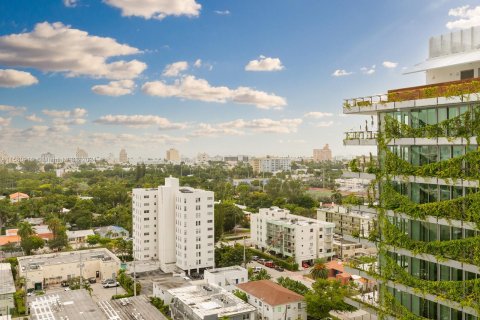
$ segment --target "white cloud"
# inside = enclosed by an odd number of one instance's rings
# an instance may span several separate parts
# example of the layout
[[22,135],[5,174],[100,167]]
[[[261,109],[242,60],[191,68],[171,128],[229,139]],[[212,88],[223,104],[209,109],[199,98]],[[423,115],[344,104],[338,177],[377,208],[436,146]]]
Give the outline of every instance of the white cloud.
[[77,6],[78,4],[78,0],[63,0],[64,5],[67,7],[72,8]]
[[18,107],[7,105],[0,105],[0,111],[7,112],[8,115],[13,116],[19,116],[23,114],[27,109],[24,107]]
[[224,103],[229,101],[244,104],[252,104],[262,109],[281,108],[287,104],[286,99],[277,95],[255,90],[248,87],[240,87],[233,89],[223,86],[217,87],[211,86],[205,79],[197,79],[193,76],[189,75],[179,79],[170,85],[160,81],[146,82],[142,87],[142,91],[146,94],[154,96],[165,97],[174,97],[192,100],[198,100],[208,102],[213,102]]
[[281,139],[277,141],[281,144],[305,144],[306,142],[306,140],[302,139],[293,139],[283,140]]
[[86,119],[80,118],[67,119],[61,118],[56,118],[51,122],[56,126],[61,126],[78,125],[82,125],[86,123]]
[[201,59],[197,59],[194,63],[194,67],[199,68],[202,66],[202,61]]
[[397,67],[398,65],[398,63],[396,62],[389,61],[385,61],[381,64],[386,68],[392,69]]
[[109,5],[120,9],[122,13],[122,16],[135,16],[147,19],[162,19],[168,16],[179,16],[183,15],[191,17],[195,17],[199,15],[201,7],[195,0],[104,0],[105,3]]
[[121,60],[106,62],[115,57],[142,53],[139,49],[123,44],[118,43],[115,39],[90,35],[85,31],[74,29],[59,22],[53,23],[44,22],[36,24],[34,31],[17,34],[6,35],[0,37],[0,63],[9,66],[31,67],[47,72],[59,72],[71,77],[82,76],[97,78],[105,78],[118,80],[135,78],[145,70],[148,65],[137,60]]
[[261,55],[258,60],[253,60],[249,62],[248,63],[245,67],[246,72],[247,71],[279,71],[284,69],[284,67],[281,62],[279,58],[275,58],[267,57]]
[[322,121],[318,123],[317,122],[317,127],[330,127],[335,123],[332,121]]
[[[20,71],[12,69],[0,69],[0,87],[15,88],[15,87],[26,86],[32,85],[38,83],[38,79],[28,72]],[[0,58],[2,51],[0,47]]]
[[245,134],[245,130],[250,130],[254,132],[267,133],[293,133],[297,131],[299,125],[303,122],[302,119],[286,119],[276,120],[265,118],[260,119],[246,120],[241,119],[215,124],[207,124],[203,123],[199,124],[198,128],[194,131],[193,136],[210,136],[233,135],[241,135]]
[[231,12],[228,10],[222,10],[224,11],[220,10],[215,10],[214,12],[219,15],[230,15]]
[[375,69],[376,67],[374,64],[373,66],[369,68],[367,67],[363,67],[359,70],[361,70],[363,74],[370,75],[374,74],[375,73]]
[[117,125],[135,127],[146,127],[154,125],[158,126],[161,129],[183,129],[187,126],[183,123],[173,123],[166,118],[161,117],[153,115],[107,115],[101,117],[93,122],[106,125]]
[[92,87],[92,91],[96,93],[101,95],[118,96],[126,95],[132,93],[135,87],[135,84],[133,80],[121,80],[117,81],[112,81],[105,85],[96,85]]
[[303,115],[305,116],[303,117],[308,118],[313,118],[317,119],[326,117],[330,117],[334,115],[332,113],[322,112],[309,112]]
[[58,110],[46,109],[42,110],[43,113],[51,117],[58,118],[82,118],[86,116],[87,114],[87,110],[83,108],[74,108],[76,109],[68,110]]
[[459,7],[450,9],[448,15],[458,19],[451,21],[447,22],[446,27],[449,29],[463,29],[472,27],[480,25],[480,6],[472,7],[467,5]]
[[44,120],[36,115],[37,114],[33,114],[25,116],[25,119],[28,120],[32,122],[43,122]]
[[180,75],[180,73],[188,69],[188,62],[184,61],[180,61],[173,63],[166,66],[162,74],[163,76],[168,77],[176,77]]
[[0,117],[0,127],[8,126],[10,124],[11,120],[11,118],[6,118]]
[[344,69],[339,69],[335,70],[332,74],[332,76],[338,77],[347,76],[352,74],[352,72],[348,72]]

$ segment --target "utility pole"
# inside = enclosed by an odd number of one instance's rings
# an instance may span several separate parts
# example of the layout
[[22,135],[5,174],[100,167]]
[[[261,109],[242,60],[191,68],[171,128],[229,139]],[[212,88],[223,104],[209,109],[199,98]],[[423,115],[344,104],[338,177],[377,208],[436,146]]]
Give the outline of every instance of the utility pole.
[[80,288],[82,288],[83,282],[83,269],[82,256],[82,252],[80,252]]
[[135,254],[133,257],[133,267],[134,283],[134,298],[136,295],[136,276],[135,261]]
[[243,260],[245,269],[247,267],[246,264],[246,239],[245,241],[246,237],[244,235],[243,240]]

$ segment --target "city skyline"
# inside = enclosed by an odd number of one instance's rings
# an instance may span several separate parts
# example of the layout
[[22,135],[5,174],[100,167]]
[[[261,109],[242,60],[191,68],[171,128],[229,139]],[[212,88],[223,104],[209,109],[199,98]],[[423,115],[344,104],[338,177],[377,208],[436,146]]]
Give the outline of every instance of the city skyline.
[[[479,24],[480,10],[472,1],[425,1],[421,7],[414,0],[386,4],[381,2],[328,4],[312,1],[292,3],[286,1],[248,2],[203,1],[189,0],[182,6],[168,5],[169,1],[150,7],[138,0],[135,7],[127,1],[58,0],[43,4],[21,1],[1,3],[0,62],[0,148],[10,154],[33,157],[49,151],[59,157],[69,157],[78,146],[92,154],[105,155],[126,148],[130,157],[162,157],[171,146],[189,157],[204,152],[213,155],[246,154],[250,155],[311,156],[312,150],[328,143],[334,155],[365,153],[367,149],[345,149],[342,144],[343,132],[353,128],[358,129],[359,118],[340,115],[343,98],[382,93],[391,88],[413,86],[424,81],[424,74],[402,75],[405,70],[426,58],[428,37],[451,30]],[[376,18],[365,21],[366,15],[357,12],[369,12]]]

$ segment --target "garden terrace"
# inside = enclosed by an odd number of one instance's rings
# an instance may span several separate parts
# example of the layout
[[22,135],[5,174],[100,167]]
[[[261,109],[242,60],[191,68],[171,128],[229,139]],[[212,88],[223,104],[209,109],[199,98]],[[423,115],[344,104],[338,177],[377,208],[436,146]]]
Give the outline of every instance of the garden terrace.
[[480,100],[480,78],[463,80],[439,83],[435,84],[404,88],[389,90],[387,94],[382,94],[356,98],[344,99],[343,108],[344,113],[350,113],[375,114],[379,111],[405,108],[409,108],[456,103],[470,101],[476,101]]
[[374,131],[352,131],[350,132],[346,132],[345,134],[344,145],[376,145],[377,143],[377,138],[378,132]]

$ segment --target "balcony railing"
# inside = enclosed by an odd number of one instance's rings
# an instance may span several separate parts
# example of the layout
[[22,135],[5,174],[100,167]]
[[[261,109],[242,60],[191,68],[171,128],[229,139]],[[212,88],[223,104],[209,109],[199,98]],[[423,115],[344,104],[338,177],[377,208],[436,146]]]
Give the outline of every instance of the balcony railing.
[[360,140],[373,139],[377,139],[378,133],[377,131],[352,131],[350,132],[346,132],[345,135],[345,140]]
[[389,90],[387,94],[383,94],[347,99],[344,100],[344,107],[348,109],[352,107],[368,107],[374,104],[385,104],[391,102],[398,102],[410,100],[414,100],[445,97],[448,98],[460,97],[469,100],[472,94],[479,98],[480,96],[480,78],[475,78],[473,79],[463,80],[439,83],[435,84]]

